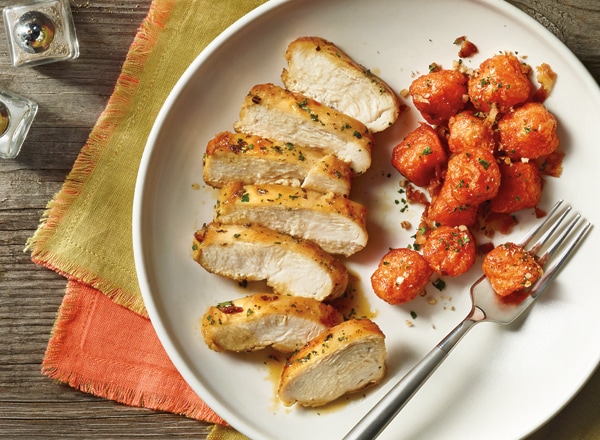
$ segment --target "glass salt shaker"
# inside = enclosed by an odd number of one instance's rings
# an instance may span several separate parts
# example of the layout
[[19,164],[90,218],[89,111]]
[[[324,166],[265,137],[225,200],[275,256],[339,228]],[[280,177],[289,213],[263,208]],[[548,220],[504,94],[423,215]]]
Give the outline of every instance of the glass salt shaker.
[[37,103],[29,99],[4,90],[0,90],[0,158],[6,159],[15,158],[19,153],[36,114],[38,107]]
[[3,15],[10,48],[11,61],[14,66],[30,65],[29,66],[77,58],[79,54],[79,47],[72,16],[68,0],[35,0],[30,2],[3,8]]

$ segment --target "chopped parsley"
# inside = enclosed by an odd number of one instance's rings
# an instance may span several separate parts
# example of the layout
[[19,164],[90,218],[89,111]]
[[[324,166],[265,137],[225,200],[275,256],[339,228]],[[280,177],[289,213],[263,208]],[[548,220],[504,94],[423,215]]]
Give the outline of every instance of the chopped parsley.
[[439,278],[431,283],[437,289],[440,291],[444,290],[444,289],[446,285],[445,281]]
[[488,169],[491,164],[491,163],[483,159],[479,158],[478,160],[482,167],[486,170]]

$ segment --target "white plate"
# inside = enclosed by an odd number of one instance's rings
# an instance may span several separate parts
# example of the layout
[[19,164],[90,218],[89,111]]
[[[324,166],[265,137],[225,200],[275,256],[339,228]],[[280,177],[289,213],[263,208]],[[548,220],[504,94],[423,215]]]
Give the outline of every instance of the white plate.
[[[427,290],[439,301],[431,306],[424,297],[404,306],[391,307],[377,299],[371,292],[368,279],[379,259],[390,246],[407,246],[413,232],[398,227],[403,218],[416,225],[422,209],[416,205],[403,215],[396,203],[399,177],[389,164],[390,150],[419,121],[414,109],[377,140],[373,168],[355,184],[352,196],[369,207],[370,245],[347,262],[350,270],[360,275],[363,291],[377,314],[376,320],[387,335],[389,379],[363,397],[329,410],[287,409],[276,401],[273,383],[259,355],[244,356],[211,352],[203,343],[197,322],[208,306],[241,295],[238,285],[207,273],[191,258],[191,238],[195,229],[211,219],[216,192],[202,184],[202,157],[207,141],[219,131],[231,129],[244,96],[255,83],[279,82],[287,43],[301,35],[318,35],[333,41],[399,91],[409,85],[415,72],[425,73],[431,61],[447,67],[458,57],[454,39],[464,34],[480,48],[480,54],[466,62],[475,67],[481,60],[506,49],[524,56],[533,67],[545,61],[560,75],[547,105],[559,120],[562,147],[566,153],[562,178],[548,179],[541,207],[548,208],[557,198],[564,198],[595,224],[600,226],[600,205],[598,201],[598,152],[597,119],[600,114],[600,95],[597,85],[571,52],[534,20],[502,1],[376,0],[272,1],[237,22],[217,39],[195,60],[172,91],[154,126],[141,164],[134,204],[134,246],[140,284],[152,322],[171,359],[192,388],[221,416],[252,439],[339,439],[392,384],[392,380],[408,370],[466,315],[469,305],[467,290],[474,276],[449,281],[446,291]],[[559,411],[588,379],[600,360],[600,345],[590,338],[600,335],[600,299],[594,267],[600,259],[600,235],[593,229],[578,253],[527,316],[508,328],[489,323],[475,327],[382,435],[381,439],[514,439],[529,434]],[[530,212],[525,212],[513,237],[521,236],[534,220]],[[404,325],[412,310],[417,313],[413,328]]]

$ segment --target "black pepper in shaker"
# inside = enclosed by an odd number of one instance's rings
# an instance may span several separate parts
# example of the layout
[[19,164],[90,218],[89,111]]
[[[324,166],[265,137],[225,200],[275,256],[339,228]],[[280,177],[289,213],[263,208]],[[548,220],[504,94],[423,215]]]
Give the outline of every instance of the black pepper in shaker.
[[38,53],[43,52],[49,49],[50,45],[54,38],[55,28],[53,21],[46,15],[37,11],[30,11],[20,16],[15,26],[14,31],[17,37],[17,41],[25,51],[32,53]]
[[10,50],[11,59],[14,66],[34,65],[77,58],[79,54],[79,48],[72,16],[68,0],[30,0],[29,2],[4,8],[3,14]]

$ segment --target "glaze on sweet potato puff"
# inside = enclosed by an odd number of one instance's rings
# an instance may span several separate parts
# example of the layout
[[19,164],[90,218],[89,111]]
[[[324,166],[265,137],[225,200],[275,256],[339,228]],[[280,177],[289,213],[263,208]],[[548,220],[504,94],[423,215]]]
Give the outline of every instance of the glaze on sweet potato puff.
[[496,143],[493,132],[490,126],[483,118],[476,116],[474,112],[469,110],[465,110],[451,117],[448,123],[448,134],[447,141],[449,150],[453,153],[459,153],[469,148],[478,147],[483,148],[493,153],[496,148]]
[[482,265],[483,272],[498,295],[506,296],[532,286],[540,277],[544,272],[532,255],[520,246],[509,242],[496,247],[485,256]]
[[446,226],[442,225],[430,232],[422,248],[423,256],[428,263],[440,276],[446,276],[455,277],[467,272],[474,263],[476,256],[476,245],[475,240],[472,235],[466,227]]
[[469,98],[476,109],[487,113],[495,107],[501,113],[508,111],[512,107],[527,101],[531,95],[532,85],[526,73],[527,67],[513,54],[507,53],[493,56],[482,62],[477,70],[469,77],[468,86]]
[[453,195],[451,185],[446,181],[444,181],[438,194],[432,197],[432,200],[427,211],[427,218],[440,224],[452,226],[472,226],[475,222],[477,218],[477,214],[479,205],[475,204],[468,204],[460,203]]
[[496,196],[498,192],[501,182],[501,176],[499,167],[493,154],[484,148],[473,147],[454,155],[449,159],[445,183],[451,188],[453,196],[459,203],[477,205]]
[[454,115],[463,109],[467,100],[467,76],[456,70],[439,70],[421,76],[415,79],[410,85],[409,90],[413,103],[427,122],[431,124],[436,125],[447,121]]
[[404,248],[399,248],[391,250],[383,256],[377,268],[371,277],[371,283],[374,291],[377,296],[390,304],[399,304],[408,302],[412,300],[425,288],[433,271],[422,255],[412,249]]
[[427,185],[434,177],[438,169],[445,167],[447,160],[447,155],[435,130],[429,125],[423,123],[407,135],[399,144],[393,148],[391,161],[393,166],[405,177],[416,185],[423,187]]
[[557,120],[546,108],[542,103],[529,102],[505,114],[498,122],[498,128],[501,152],[505,154],[514,160],[523,158],[532,159],[548,155],[555,151],[559,145],[559,139],[556,132],[557,128]]
[[490,210],[494,212],[505,213],[512,213],[523,209],[535,207],[540,201],[542,189],[542,179],[536,165],[532,162],[525,162],[519,161],[508,163],[500,161],[499,165],[501,176],[501,184],[497,196],[490,201]]

